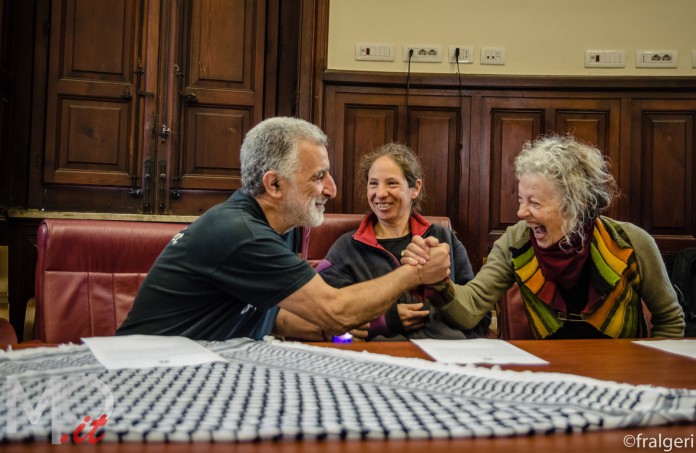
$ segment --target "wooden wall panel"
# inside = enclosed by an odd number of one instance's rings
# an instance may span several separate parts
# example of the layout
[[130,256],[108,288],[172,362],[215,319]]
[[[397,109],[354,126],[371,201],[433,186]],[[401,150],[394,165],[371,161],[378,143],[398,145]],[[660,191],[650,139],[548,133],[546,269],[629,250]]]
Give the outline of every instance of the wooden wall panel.
[[359,165],[361,157],[382,145],[394,141],[396,134],[395,126],[397,113],[395,108],[373,108],[362,106],[347,106],[345,112],[345,128],[346,132],[344,152],[341,152],[343,173],[339,180],[341,188],[340,192],[345,194],[342,205],[341,211],[363,213],[369,210],[365,195],[366,188],[359,173]]
[[111,204],[109,194],[100,200],[95,186],[103,186],[125,190],[132,184],[131,175],[136,172],[134,155],[135,120],[134,109],[138,98],[136,89],[137,26],[140,9],[133,0],[114,2],[107,0],[57,0],[51,3],[50,52],[46,101],[45,143],[43,155],[44,208],[53,209],[52,202],[71,204],[69,192],[80,186],[86,186],[83,191],[91,193],[85,198],[95,203],[83,209],[96,209],[99,204],[113,207],[118,211],[137,208],[139,202],[134,199],[121,199],[118,208]]
[[13,106],[12,99],[15,86],[14,74],[15,70],[12,60],[12,39],[15,32],[13,26],[15,21],[12,13],[15,3],[11,0],[0,0],[0,160],[3,164],[0,168],[0,245],[4,240],[4,207],[9,205],[12,162],[10,151],[10,133],[12,125],[10,112]]
[[[428,170],[426,189],[434,198],[429,201],[434,214],[446,212],[467,249],[475,269],[480,267],[492,244],[508,226],[517,222],[517,182],[514,176],[514,159],[525,143],[547,133],[570,134],[599,148],[606,156],[621,193],[608,212],[609,216],[655,230],[653,234],[666,258],[678,248],[695,244],[693,230],[696,196],[694,189],[694,141],[693,118],[696,89],[687,80],[669,81],[618,79],[605,84],[604,80],[570,80],[485,78],[470,80],[460,89],[446,76],[418,76],[407,97],[400,77],[383,74],[362,74],[337,71],[326,75],[324,127],[334,148],[329,150],[333,173],[339,178],[339,195],[334,211],[354,211],[354,199],[363,195],[353,188],[345,192],[354,177],[351,170],[370,143],[393,137],[412,146]],[[659,159],[666,150],[658,149],[648,157],[643,144],[648,138],[642,135],[644,117],[657,119],[657,114],[668,114],[676,123],[664,131],[664,125],[652,124],[660,142],[673,141],[676,132],[681,138],[677,147],[667,159]],[[661,180],[670,175],[675,166],[679,196],[674,198],[678,206],[663,206],[663,200],[669,200],[669,190],[647,185],[646,178]],[[342,199],[342,192],[351,193]]]
[[232,190],[241,187],[241,177],[240,150],[244,135],[251,127],[251,111],[247,109],[223,109],[202,106],[189,108],[185,125],[187,143],[182,149],[182,161],[183,167],[180,189],[201,189],[212,188]]
[[[600,101],[595,101],[605,105],[606,110],[594,111],[592,107],[601,107],[598,105],[590,106],[585,110],[557,110],[553,129],[560,134],[569,134],[582,141],[596,147],[604,153],[610,164],[610,170],[619,185],[621,181],[621,160],[619,156],[619,122],[620,118],[618,102],[608,103]],[[614,218],[619,218],[619,213],[621,197],[614,202],[606,214]],[[610,134],[613,129],[614,134]]]
[[45,166],[45,177],[47,182],[71,184],[104,184],[127,187],[130,183],[129,136],[130,105],[126,102],[104,101],[85,99],[61,98],[60,117],[63,125],[60,130],[60,138],[56,148],[56,159],[51,167]]
[[243,138],[252,127],[263,119],[265,43],[265,1],[239,0],[204,0],[187,3],[188,8],[183,14],[180,32],[182,43],[167,67],[161,70],[173,81],[170,67],[182,63],[183,72],[177,75],[176,87],[170,87],[172,105],[162,105],[161,110],[165,111],[172,129],[172,140],[163,140],[157,143],[154,150],[158,161],[166,160],[168,164],[167,178],[175,183],[171,191],[165,189],[160,197],[161,211],[181,214],[205,210],[211,206],[209,198],[201,197],[199,191],[229,191],[212,196],[213,200],[225,199],[233,191],[241,186],[239,152]]
[[557,111],[555,124],[557,131],[570,134],[580,140],[593,145],[601,149],[608,149],[608,137],[609,129],[608,112],[587,112]]
[[688,134],[693,128],[691,116],[682,115],[646,115],[646,124],[643,130],[645,138],[644,173],[643,188],[650,193],[641,199],[645,202],[650,199],[650,204],[645,206],[644,224],[654,232],[684,233],[690,222],[686,217],[687,199],[691,198],[687,188],[691,186],[692,173],[685,171],[690,159],[688,148],[690,140]]
[[[4,210],[1,206],[7,206],[10,192],[9,182],[11,181],[11,166],[9,165],[12,161],[9,151],[9,140],[11,123],[10,120],[11,117],[9,113],[11,107],[11,103],[9,93],[9,87],[0,85],[0,162],[3,162],[2,168],[0,168],[0,216],[4,215]],[[0,240],[2,240],[2,235],[0,235]]]
[[62,184],[104,184],[127,187],[130,183],[130,138],[134,124],[130,121],[133,95],[134,59],[132,46],[134,41],[135,19],[132,2],[67,0],[54,3],[53,56],[50,70],[53,76],[49,85],[47,137],[44,174],[45,182]]
[[[278,59],[281,37],[290,39],[282,45],[301,46],[299,17],[308,2],[283,4],[282,15],[278,0],[272,0],[273,12],[267,17],[267,0],[187,0],[181,1],[41,0],[36,15],[37,33],[35,90],[37,99],[33,121],[36,130],[31,159],[41,169],[30,173],[30,207],[52,210],[189,215],[202,212],[240,187],[238,147],[247,131],[265,117],[274,115],[277,106],[291,117],[298,99],[275,99],[278,78],[284,79],[283,93],[299,97],[308,96],[291,90],[303,76],[297,73],[297,50]],[[265,62],[287,63],[266,73]],[[266,105],[265,89],[271,90]],[[267,22],[274,30],[267,34]]]
[[[468,178],[468,140],[464,136],[463,117],[468,118],[468,109],[463,113],[463,107],[469,107],[469,99],[459,99],[451,93],[440,93],[435,98],[417,93],[410,96],[407,105],[403,93],[395,93],[389,90],[378,94],[360,91],[335,93],[329,88],[326,111],[330,113],[325,129],[330,139],[329,153],[332,166],[332,173],[337,184],[338,192],[329,209],[335,212],[368,212],[369,207],[365,199],[365,189],[357,170],[362,156],[386,143],[394,141],[406,144],[418,155],[424,169],[424,183],[426,195],[422,212],[427,215],[448,215],[454,223],[468,207],[467,202],[461,203],[460,198],[461,180]],[[461,231],[456,224],[456,231]]]
[[253,58],[252,48],[245,49],[245,39],[254,38],[252,31],[245,27],[245,0],[203,0],[192,3],[194,11],[192,15],[196,24],[191,27],[192,35],[191,63],[196,62],[189,65],[192,85],[214,84],[224,82],[228,84],[238,84],[240,88],[250,89],[253,79],[249,76],[254,66],[249,64]]
[[696,242],[696,144],[696,102],[663,102],[637,102],[634,109],[634,117],[640,118],[640,126],[636,125],[634,134],[638,152],[633,167],[633,208],[641,226],[656,238],[663,251],[674,252]]
[[487,228],[491,242],[498,238],[507,226],[518,222],[517,211],[518,201],[516,180],[514,176],[514,159],[525,142],[532,140],[539,135],[541,126],[544,121],[544,111],[501,111],[493,110],[491,114],[492,134],[490,152],[490,159],[491,165],[488,171],[489,181],[490,201],[488,205],[489,219]]
[[133,2],[129,1],[95,0],[67,0],[63,9],[65,22],[61,58],[60,78],[77,78],[94,79],[128,82],[133,71],[132,49],[122,47],[123,42],[132,42],[133,38],[132,18]]
[[456,209],[459,167],[458,151],[460,142],[458,125],[460,121],[459,111],[455,110],[414,108],[408,112],[409,130],[409,143],[414,151],[418,156],[423,168],[424,178],[425,196],[423,200],[423,213],[429,215],[442,215],[449,212],[454,223],[458,217]]
[[[182,93],[189,105],[199,103],[226,105],[249,105],[258,110],[259,121],[264,98],[255,95],[263,89],[264,32],[263,17],[265,13],[264,2],[256,2],[249,0],[206,0],[189,3],[191,10],[184,13],[181,32],[183,41],[179,56],[183,61],[181,77]],[[172,72],[170,68],[164,68],[167,73]]]

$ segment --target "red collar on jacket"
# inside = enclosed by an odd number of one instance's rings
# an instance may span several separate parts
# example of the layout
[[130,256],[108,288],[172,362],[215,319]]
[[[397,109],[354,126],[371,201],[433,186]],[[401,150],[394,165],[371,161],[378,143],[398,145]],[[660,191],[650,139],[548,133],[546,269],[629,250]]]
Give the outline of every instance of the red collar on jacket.
[[[372,246],[378,246],[377,239],[374,230],[374,225],[377,220],[376,216],[372,211],[363,219],[357,231],[353,236],[354,239]],[[410,230],[412,235],[418,235],[423,236],[431,225],[423,216],[416,212],[412,212],[409,222],[410,222]]]

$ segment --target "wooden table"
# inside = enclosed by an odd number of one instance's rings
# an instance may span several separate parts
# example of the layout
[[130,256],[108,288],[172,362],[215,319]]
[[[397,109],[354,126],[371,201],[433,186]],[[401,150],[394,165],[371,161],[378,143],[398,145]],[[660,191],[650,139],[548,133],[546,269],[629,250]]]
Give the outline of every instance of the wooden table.
[[[685,388],[696,389],[696,360],[662,352],[653,348],[636,345],[632,340],[515,340],[509,342],[549,362],[549,365],[502,366],[503,369],[569,373],[605,380],[617,381],[636,385],[645,384],[677,388]],[[319,345],[352,350],[362,350],[402,357],[417,357],[429,359],[428,355],[410,342],[358,342],[345,344],[313,343]]]
[[[243,444],[152,444],[130,443],[125,444],[71,445],[52,446],[45,443],[1,445],[0,450],[10,453],[48,452],[58,448],[61,452],[86,451],[115,452],[220,453],[224,452],[255,453],[380,453],[384,452],[415,453],[466,451],[499,452],[509,453],[526,452],[535,453],[580,452],[586,453],[647,451],[660,452],[665,451],[665,439],[684,438],[688,448],[671,448],[673,453],[696,450],[696,424],[630,429],[574,434],[559,434],[540,436],[484,439],[387,441],[290,441]],[[549,362],[549,365],[520,366],[503,366],[504,369],[570,373],[595,378],[635,384],[647,384],[671,387],[696,389],[696,360],[637,345],[628,340],[525,340],[511,343]],[[313,343],[319,345],[354,350],[364,350],[396,356],[428,358],[419,348],[408,342],[373,342],[344,344]],[[663,439],[662,447],[642,449],[623,445],[626,436]]]

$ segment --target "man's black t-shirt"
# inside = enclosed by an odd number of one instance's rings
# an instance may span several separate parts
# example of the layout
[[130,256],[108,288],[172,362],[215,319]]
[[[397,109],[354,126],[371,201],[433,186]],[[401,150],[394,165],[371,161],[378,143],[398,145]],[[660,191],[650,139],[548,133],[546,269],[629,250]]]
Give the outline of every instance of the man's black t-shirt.
[[317,273],[292,251],[287,238],[280,235],[271,228],[256,200],[239,190],[226,201],[212,208],[193,223],[174,237],[160,255],[142,284],[127,318],[117,331],[118,335],[139,334],[184,336],[192,339],[223,340],[236,337],[260,339],[271,332],[278,311],[277,304],[311,280]]

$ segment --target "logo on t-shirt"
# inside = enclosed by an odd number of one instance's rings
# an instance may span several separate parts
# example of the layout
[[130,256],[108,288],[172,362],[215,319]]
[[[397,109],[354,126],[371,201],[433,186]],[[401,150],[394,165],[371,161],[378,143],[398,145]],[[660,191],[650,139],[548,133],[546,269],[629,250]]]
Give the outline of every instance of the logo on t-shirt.
[[184,233],[183,232],[179,232],[172,238],[171,243],[171,244],[175,245],[184,235]]

